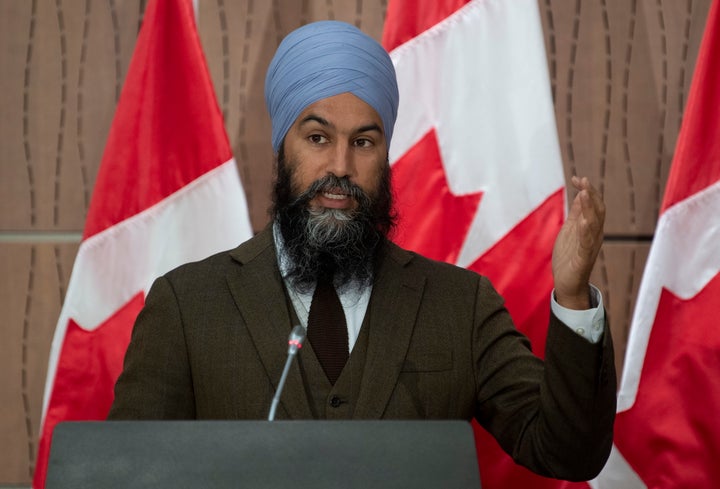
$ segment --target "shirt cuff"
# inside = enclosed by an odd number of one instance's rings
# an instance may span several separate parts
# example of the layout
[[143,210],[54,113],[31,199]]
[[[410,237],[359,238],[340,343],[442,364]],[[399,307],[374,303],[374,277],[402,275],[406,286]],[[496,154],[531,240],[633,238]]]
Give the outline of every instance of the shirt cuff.
[[605,316],[601,292],[594,286],[590,283],[590,294],[591,308],[586,310],[579,310],[569,309],[562,306],[555,300],[554,293],[554,289],[551,293],[551,309],[557,318],[576,333],[592,343],[598,343],[602,336],[605,320]]

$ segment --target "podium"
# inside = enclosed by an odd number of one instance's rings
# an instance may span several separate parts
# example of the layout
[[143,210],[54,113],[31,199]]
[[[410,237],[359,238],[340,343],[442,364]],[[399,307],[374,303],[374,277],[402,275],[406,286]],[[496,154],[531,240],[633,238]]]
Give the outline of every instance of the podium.
[[92,422],[65,422],[57,425],[53,435],[46,482],[46,489],[83,488],[212,488],[347,488],[480,489],[480,482],[473,433],[469,423],[461,421],[105,421]]

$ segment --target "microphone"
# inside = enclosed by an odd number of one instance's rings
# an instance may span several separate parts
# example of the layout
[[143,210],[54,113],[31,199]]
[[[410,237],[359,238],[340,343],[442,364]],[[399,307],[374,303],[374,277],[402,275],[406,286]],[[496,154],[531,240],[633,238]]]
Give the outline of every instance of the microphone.
[[291,332],[288,339],[288,356],[276,391],[272,401],[270,411],[268,417],[268,421],[274,421],[275,413],[281,395],[292,360],[296,355],[299,349],[301,348],[306,337],[306,331],[304,327],[300,325],[296,325]]

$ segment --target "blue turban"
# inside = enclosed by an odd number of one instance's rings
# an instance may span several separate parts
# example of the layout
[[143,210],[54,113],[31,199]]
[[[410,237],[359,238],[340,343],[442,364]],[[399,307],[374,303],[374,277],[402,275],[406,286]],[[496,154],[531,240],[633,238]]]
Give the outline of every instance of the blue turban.
[[386,139],[389,146],[397,113],[399,96],[395,71],[389,55],[379,43],[352,25],[337,21],[320,21],[303,26],[290,33],[281,43],[269,66],[265,83],[265,98],[272,124],[272,144],[276,153],[291,126],[306,107],[322,99],[348,92],[353,94],[371,106],[382,119]]

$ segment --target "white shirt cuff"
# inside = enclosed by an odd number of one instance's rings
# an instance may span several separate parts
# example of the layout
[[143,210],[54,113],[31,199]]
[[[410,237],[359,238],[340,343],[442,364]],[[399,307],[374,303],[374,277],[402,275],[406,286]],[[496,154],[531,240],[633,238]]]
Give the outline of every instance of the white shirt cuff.
[[602,336],[605,319],[604,309],[601,292],[594,286],[590,283],[590,292],[591,308],[586,310],[576,310],[563,307],[554,299],[554,289],[551,293],[551,310],[559,320],[565,324],[578,334],[592,343],[598,343]]

